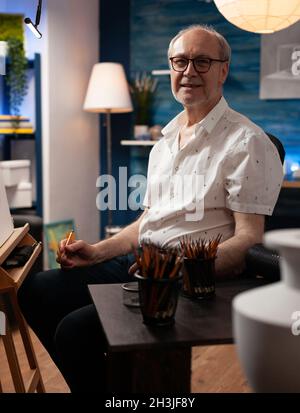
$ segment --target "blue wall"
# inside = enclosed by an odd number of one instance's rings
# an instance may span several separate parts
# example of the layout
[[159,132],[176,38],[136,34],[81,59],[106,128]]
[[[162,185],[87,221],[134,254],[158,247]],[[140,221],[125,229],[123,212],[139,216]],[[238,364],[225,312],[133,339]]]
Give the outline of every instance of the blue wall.
[[[137,71],[150,71],[154,69],[167,69],[166,53],[170,39],[181,29],[188,25],[200,23],[211,24],[226,37],[232,48],[232,57],[231,72],[224,89],[225,96],[232,108],[244,114],[267,131],[278,137],[284,144],[287,154],[286,159],[296,157],[300,162],[300,100],[259,100],[260,48],[260,35],[253,34],[239,29],[228,22],[219,12],[214,3],[208,3],[204,0],[131,0],[131,25],[130,42],[131,62],[130,66],[132,75]],[[159,85],[153,117],[153,124],[165,124],[182,108],[175,101],[170,91],[169,80],[168,76],[159,76]]]

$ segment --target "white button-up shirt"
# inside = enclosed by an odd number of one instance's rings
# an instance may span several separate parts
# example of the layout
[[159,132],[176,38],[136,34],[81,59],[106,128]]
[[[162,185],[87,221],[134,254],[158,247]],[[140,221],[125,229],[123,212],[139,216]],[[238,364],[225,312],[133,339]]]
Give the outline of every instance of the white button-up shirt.
[[179,150],[179,131],[186,122],[186,116],[184,110],[162,130],[163,138],[155,144],[149,156],[147,188],[143,204],[149,209],[139,226],[139,241],[148,240],[164,246],[175,246],[183,235],[187,235],[193,239],[203,238],[210,239],[222,233],[222,242],[233,236],[235,226],[233,211],[266,215],[271,215],[280,191],[283,178],[283,169],[277,149],[263,130],[247,118],[228,107],[226,100],[222,98],[203,120],[196,124],[193,137]]

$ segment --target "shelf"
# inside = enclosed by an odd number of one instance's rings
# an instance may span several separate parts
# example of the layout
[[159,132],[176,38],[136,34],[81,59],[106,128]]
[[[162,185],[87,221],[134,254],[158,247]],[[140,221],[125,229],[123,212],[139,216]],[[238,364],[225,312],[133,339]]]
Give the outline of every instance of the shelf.
[[121,140],[121,145],[126,146],[151,146],[156,145],[154,144],[158,142],[155,140]]
[[152,75],[160,76],[163,75],[170,75],[170,71],[171,73],[170,69],[163,69],[161,70],[152,70]]
[[35,132],[34,129],[21,129],[17,131],[18,130],[10,129],[1,129],[0,127],[0,135],[14,135],[12,136],[19,135],[34,135]]
[[282,185],[283,188],[300,188],[300,180],[296,181],[291,181],[285,180]]
[[[0,130],[0,137],[2,141],[2,146],[1,150],[2,154],[2,160],[11,160],[13,155],[13,145],[17,142],[30,142],[32,147],[34,147],[34,151],[32,154],[34,160],[31,164],[35,167],[36,205],[37,215],[42,217],[43,213],[43,201],[42,197],[43,191],[42,144],[42,112],[41,107],[42,103],[41,94],[41,57],[39,53],[35,53],[33,59],[27,60],[27,68],[31,70],[30,78],[32,77],[35,86],[28,96],[33,102],[35,113],[35,123],[28,122],[23,124],[24,126],[17,129],[10,127],[4,129],[4,124]],[[8,97],[8,85],[6,84],[4,78],[4,91],[0,90],[0,95],[3,100],[3,111],[8,114],[11,112]],[[28,116],[24,114],[20,120],[21,121],[27,122]],[[5,120],[3,115],[1,119],[9,122],[12,119],[9,115]],[[7,68],[9,72],[9,62],[7,62]]]

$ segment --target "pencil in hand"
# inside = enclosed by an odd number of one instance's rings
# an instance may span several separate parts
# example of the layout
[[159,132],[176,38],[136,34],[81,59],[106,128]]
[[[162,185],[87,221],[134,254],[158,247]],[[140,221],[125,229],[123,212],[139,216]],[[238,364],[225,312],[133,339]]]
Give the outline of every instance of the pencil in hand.
[[70,244],[71,241],[71,244],[74,240],[75,242],[75,234],[74,230],[73,231],[72,229],[67,237],[67,241],[65,245],[66,246]]
[[[76,231],[72,230],[70,232],[66,234],[67,241],[66,242],[65,246],[66,246],[75,241],[75,232]],[[57,254],[58,259],[62,258],[61,257],[61,253],[59,248],[58,247]]]

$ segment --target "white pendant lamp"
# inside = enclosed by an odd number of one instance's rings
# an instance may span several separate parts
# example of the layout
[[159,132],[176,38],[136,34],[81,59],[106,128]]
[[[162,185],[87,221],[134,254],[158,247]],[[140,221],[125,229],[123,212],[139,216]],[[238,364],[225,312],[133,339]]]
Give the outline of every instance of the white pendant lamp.
[[244,30],[256,33],[272,33],[286,28],[300,20],[300,0],[214,0],[215,4],[222,15],[230,22],[236,26]]

